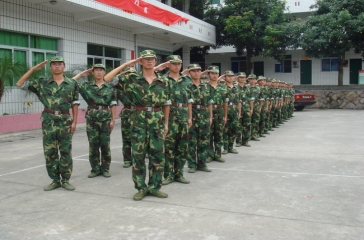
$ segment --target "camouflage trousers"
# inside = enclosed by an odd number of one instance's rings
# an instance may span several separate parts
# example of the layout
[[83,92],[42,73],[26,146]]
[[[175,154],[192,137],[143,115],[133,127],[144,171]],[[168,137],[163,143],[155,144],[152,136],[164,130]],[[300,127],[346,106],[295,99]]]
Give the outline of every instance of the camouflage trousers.
[[[91,167],[91,172],[98,173],[108,172],[110,167],[111,160],[110,143],[110,121],[93,121],[93,119],[87,119],[86,124],[86,130],[88,138],[89,144],[89,160]],[[101,159],[99,158],[101,154]]]
[[208,109],[193,109],[193,116],[192,125],[189,129],[188,138],[189,139],[188,158],[187,160],[189,168],[204,167],[206,166],[206,160],[208,153],[210,138],[210,128],[209,121],[210,115]]
[[224,114],[224,109],[222,108],[214,108],[213,111],[213,119],[212,124],[210,128],[210,142],[209,155],[208,157],[212,159],[220,158],[221,156],[221,149],[223,145],[223,140],[224,126],[223,122]]
[[266,129],[267,113],[265,109],[266,109],[266,104],[263,104],[262,109],[260,115],[259,128],[258,133],[259,135],[264,134],[264,133]]
[[272,129],[272,121],[273,123],[272,119],[273,121],[272,116],[272,112],[274,112],[273,108],[272,107],[269,111],[268,109],[267,115],[266,126],[266,130],[268,130]]
[[251,124],[252,124],[251,136],[255,138],[259,137],[258,136],[259,128],[260,117],[259,106],[259,102],[255,102],[253,111]]
[[289,117],[292,117],[294,112],[294,103],[291,99],[291,102],[289,104]]
[[230,105],[228,108],[228,117],[226,125],[224,129],[224,150],[232,150],[233,148],[234,142],[238,133],[238,110],[236,105]]
[[170,116],[169,120],[168,133],[165,142],[165,159],[164,178],[169,178],[173,179],[183,177],[184,166],[186,162],[186,157],[188,153],[188,123],[187,116],[180,118],[176,116]]
[[[48,175],[52,180],[66,182],[71,177],[73,166],[72,153],[71,155],[72,147],[72,142],[71,125],[72,121],[70,118],[66,123],[49,120],[43,120],[42,123],[43,145],[45,159],[46,163],[46,167]],[[61,155],[59,157],[58,151]]]
[[130,120],[130,116],[133,110],[127,109],[123,109],[120,113],[121,125],[122,145],[122,149],[123,159],[124,163],[130,163],[132,162],[131,149],[131,139],[130,135],[131,133],[130,131],[131,127]]
[[277,126],[280,122],[281,124],[281,107],[277,107],[275,110],[274,117],[274,124],[272,125]]
[[238,128],[239,130],[237,136],[236,143],[243,144],[247,143],[250,139],[251,135],[251,123],[250,108],[251,110],[249,103],[246,103],[242,105],[242,116],[240,120],[238,122]]
[[[162,178],[164,171],[165,160],[164,137],[164,129],[163,125],[159,128],[154,129],[147,126],[140,126],[136,125],[131,127],[131,135],[132,157],[133,168],[132,169],[132,176],[135,187],[138,191],[143,189],[147,189],[150,192],[154,193],[160,190],[161,186]],[[149,179],[147,186],[145,182],[146,176],[146,168],[145,157],[148,150],[149,156],[149,162],[148,166],[149,172]]]

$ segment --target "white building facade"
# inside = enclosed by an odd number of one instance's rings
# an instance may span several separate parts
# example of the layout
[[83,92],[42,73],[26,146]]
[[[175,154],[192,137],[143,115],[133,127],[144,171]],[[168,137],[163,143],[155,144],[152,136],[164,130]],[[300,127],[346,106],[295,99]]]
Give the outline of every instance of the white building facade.
[[[284,61],[280,62],[272,58],[254,57],[252,59],[253,66],[252,73],[291,82],[295,85],[338,85],[338,60],[336,55],[330,56],[320,59],[310,58],[305,55],[303,50],[299,49],[297,50],[290,50],[286,52]],[[246,72],[246,56],[237,56],[233,47],[224,47],[219,49],[209,51],[209,55],[205,56],[205,61],[206,65],[216,65],[220,66],[222,72],[229,70],[236,72]],[[364,64],[361,54],[355,54],[353,50],[345,54],[347,63],[344,68],[343,77],[343,85],[359,84],[359,71],[364,69]],[[306,19],[311,13],[310,6],[316,2],[313,0],[288,0],[286,4],[288,8],[288,12],[297,18]]]

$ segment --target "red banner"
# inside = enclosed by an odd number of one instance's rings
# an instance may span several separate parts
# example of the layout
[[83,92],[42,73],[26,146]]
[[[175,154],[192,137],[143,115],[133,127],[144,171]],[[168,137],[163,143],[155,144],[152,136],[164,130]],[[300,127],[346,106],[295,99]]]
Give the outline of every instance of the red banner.
[[98,2],[121,9],[125,11],[130,13],[134,13],[151,19],[161,22],[167,25],[174,24],[183,21],[186,23],[189,19],[183,17],[153,5],[149,3],[147,3],[142,0],[95,0]]

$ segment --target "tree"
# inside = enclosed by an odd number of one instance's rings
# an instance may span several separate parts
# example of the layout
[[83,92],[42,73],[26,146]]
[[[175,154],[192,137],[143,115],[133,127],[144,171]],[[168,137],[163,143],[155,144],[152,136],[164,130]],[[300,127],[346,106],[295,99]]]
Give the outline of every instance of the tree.
[[250,74],[252,68],[251,57],[260,55],[278,58],[283,55],[288,47],[293,47],[297,44],[294,44],[298,35],[296,30],[289,34],[287,34],[289,28],[293,29],[299,25],[292,23],[296,20],[289,21],[286,14],[284,13],[285,7],[285,2],[278,0],[271,0],[267,1],[261,0],[246,0],[242,1],[226,0],[224,6],[220,5],[217,7],[210,7],[205,14],[205,20],[211,24],[215,25],[217,34],[216,39],[217,42],[215,48],[223,46],[234,46],[238,56],[246,53],[247,62],[246,63],[247,74]]
[[315,4],[311,6],[311,9],[316,9],[306,22],[301,41],[301,45],[306,55],[311,57],[320,58],[327,56],[337,55],[339,67],[338,72],[338,85],[343,86],[343,68],[345,61],[345,53],[354,48],[357,53],[362,53],[364,56],[364,45],[363,41],[364,37],[364,6],[362,1],[356,0],[318,0]]
[[27,68],[26,64],[22,63],[23,62],[13,61],[11,58],[5,57],[1,58],[0,59],[0,103],[5,91],[5,83],[6,81],[10,81],[12,82],[14,78],[17,78],[21,76],[26,72]]

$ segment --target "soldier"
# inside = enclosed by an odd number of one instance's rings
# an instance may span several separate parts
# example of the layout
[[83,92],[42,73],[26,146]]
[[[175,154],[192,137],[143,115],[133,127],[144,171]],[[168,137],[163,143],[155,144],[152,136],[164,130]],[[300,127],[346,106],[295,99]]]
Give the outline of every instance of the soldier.
[[228,101],[228,114],[227,123],[224,130],[224,151],[221,153],[224,154],[231,153],[238,154],[238,151],[235,149],[233,147],[236,137],[238,133],[238,122],[241,116],[241,109],[240,92],[237,87],[233,85],[234,77],[234,73],[230,70],[226,70],[223,76],[225,80],[228,93],[227,95]]
[[[70,184],[69,180],[71,176],[73,164],[71,153],[72,147],[72,136],[76,129],[79,100],[79,91],[77,83],[71,79],[67,78],[63,73],[66,66],[64,60],[61,56],[57,56],[50,59],[50,69],[53,75],[47,79],[42,78],[34,80],[28,80],[34,71],[43,70],[48,61],[47,60],[33,67],[18,80],[17,86],[35,93],[44,106],[44,110],[41,115],[43,139],[43,147],[48,175],[52,179],[52,183],[44,188],[45,191],[53,190],[62,186],[67,190],[75,190],[75,187]],[[69,112],[72,107],[72,118]],[[60,158],[58,154],[60,152]]]
[[191,97],[190,89],[191,81],[187,76],[179,74],[183,63],[179,55],[171,55],[167,57],[167,62],[156,67],[157,70],[161,70],[168,66],[169,70],[165,76],[170,81],[170,96],[171,102],[168,131],[165,142],[165,157],[164,180],[161,184],[166,185],[175,181],[186,184],[190,183],[183,175],[184,165],[185,165],[188,153],[188,128],[190,128],[192,124],[192,104],[193,100]]
[[258,138],[259,125],[260,119],[260,114],[262,107],[263,102],[259,97],[261,89],[257,84],[256,86],[257,81],[256,79],[256,75],[252,74],[251,73],[248,77],[249,85],[250,83],[251,94],[251,98],[254,102],[254,106],[252,116],[252,123],[251,140],[257,141],[261,141]]
[[190,87],[191,94],[194,101],[192,105],[192,125],[189,129],[189,152],[187,160],[189,169],[188,172],[193,173],[197,170],[208,172],[212,171],[207,167],[206,162],[209,146],[209,135],[210,127],[212,123],[213,113],[212,107],[213,101],[210,94],[210,85],[206,83],[200,81],[201,72],[201,68],[199,64],[190,64],[188,67],[190,76],[192,80]]
[[[156,63],[157,56],[153,50],[145,50],[140,53],[139,58],[123,64],[109,73],[104,77],[105,81],[111,81],[124,67],[134,65],[138,60],[144,70],[139,74],[131,74],[121,77],[119,84],[123,85],[123,90],[130,100],[135,108],[130,118],[131,129],[132,162],[133,164],[132,175],[135,187],[138,191],[133,197],[134,201],[142,200],[147,194],[161,198],[166,198],[169,196],[160,190],[163,176],[165,161],[164,140],[168,130],[169,113],[171,102],[169,97],[170,93],[170,83],[166,78],[157,74],[154,70]],[[148,186],[145,182],[146,174],[145,156],[148,148],[149,154],[149,177]]]
[[259,100],[263,102],[261,111],[260,116],[259,129],[258,133],[260,137],[266,137],[264,136],[266,125],[267,111],[269,107],[268,99],[269,91],[266,87],[266,83],[265,78],[266,77],[260,76],[258,78],[258,83],[261,90],[261,92],[260,90]]
[[268,131],[272,129],[272,109],[274,102],[274,100],[272,92],[272,81],[269,77],[267,80],[266,78],[266,86],[268,93],[268,100],[267,98],[268,103],[267,116],[266,123],[265,134],[270,134]]
[[[121,122],[122,147],[123,160],[124,162],[123,167],[126,168],[130,167],[132,165],[131,144],[131,131],[130,133],[131,126],[130,119],[132,114],[134,110],[134,106],[132,106],[132,102],[128,95],[123,92],[124,87],[122,81],[118,82],[114,86],[117,91],[117,97],[119,101],[123,104],[123,107],[119,114]],[[136,75],[138,73],[134,67],[127,67],[122,70],[122,73],[118,75],[119,80],[125,75],[132,74]]]
[[209,77],[205,74],[203,75],[202,75],[200,79],[202,83],[203,82],[207,82],[208,84],[209,80]]
[[289,117],[291,118],[295,116],[293,116],[294,108],[294,97],[295,91],[293,87],[293,83],[291,81],[289,88],[290,92],[289,111],[290,109],[289,113]]
[[238,79],[238,83],[237,87],[240,92],[241,96],[240,97],[242,104],[241,108],[241,112],[242,116],[239,121],[239,131],[237,135],[236,143],[236,147],[244,146],[249,147],[248,141],[250,140],[251,134],[251,118],[253,107],[253,103],[255,102],[251,100],[251,93],[250,89],[249,84],[246,83],[246,73],[244,72],[239,72],[237,75]]
[[212,124],[210,128],[210,149],[209,156],[206,162],[216,161],[221,162],[226,162],[221,157],[222,152],[221,148],[223,147],[223,139],[224,127],[227,121],[228,96],[228,92],[226,86],[222,84],[218,83],[219,73],[219,66],[209,66],[207,70],[208,70],[208,75],[210,79],[211,93],[212,100],[214,101],[213,110],[213,119]]
[[[94,78],[94,81],[79,83],[78,82],[80,94],[86,102],[88,106],[86,114],[86,128],[89,144],[89,160],[91,167],[91,172],[88,176],[90,179],[102,174],[105,177],[111,177],[109,170],[111,161],[110,142],[110,135],[114,127],[116,116],[116,107],[117,103],[116,98],[116,92],[111,85],[105,83],[103,79],[105,72],[105,66],[102,64],[95,64],[92,68],[84,71],[73,77],[74,80],[87,76],[91,72]],[[100,157],[100,149],[101,151],[101,160]]]

